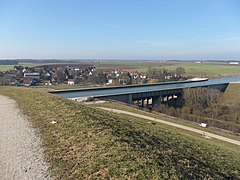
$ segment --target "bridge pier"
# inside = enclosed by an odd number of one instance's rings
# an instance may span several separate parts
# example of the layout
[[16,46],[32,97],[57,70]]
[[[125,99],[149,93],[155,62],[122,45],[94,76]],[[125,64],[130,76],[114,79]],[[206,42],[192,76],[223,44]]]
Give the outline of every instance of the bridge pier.
[[142,98],[141,103],[141,107],[144,107],[144,98]]
[[129,94],[128,97],[128,104],[133,104],[132,95],[133,94]]
[[161,102],[162,96],[156,96],[152,98],[152,104],[153,108],[155,106],[160,106],[161,104]]

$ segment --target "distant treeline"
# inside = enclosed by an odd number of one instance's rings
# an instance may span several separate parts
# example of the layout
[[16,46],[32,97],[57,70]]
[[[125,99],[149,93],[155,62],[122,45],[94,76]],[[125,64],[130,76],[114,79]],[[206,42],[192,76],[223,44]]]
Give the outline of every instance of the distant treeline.
[[0,65],[16,65],[20,62],[18,60],[0,60]]
[[17,60],[21,63],[23,62],[26,63],[41,64],[57,63],[84,63],[88,62],[89,64],[89,61],[79,60],[78,59],[74,60],[57,59],[56,59],[21,59]]

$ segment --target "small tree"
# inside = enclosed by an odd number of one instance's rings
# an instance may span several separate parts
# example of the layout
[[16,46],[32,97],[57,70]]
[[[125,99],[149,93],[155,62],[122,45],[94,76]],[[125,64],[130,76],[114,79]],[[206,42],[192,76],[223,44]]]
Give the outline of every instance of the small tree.
[[57,82],[61,84],[62,83],[66,80],[65,79],[66,76],[64,72],[60,70],[56,71]]
[[176,74],[180,77],[184,76],[182,75],[186,73],[185,69],[182,67],[177,67],[176,70]]

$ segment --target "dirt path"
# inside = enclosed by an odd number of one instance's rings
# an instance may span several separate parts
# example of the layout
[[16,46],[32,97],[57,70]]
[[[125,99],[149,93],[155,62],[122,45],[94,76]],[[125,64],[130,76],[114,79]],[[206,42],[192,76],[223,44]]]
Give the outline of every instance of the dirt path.
[[120,113],[130,115],[132,116],[141,118],[156,122],[168,125],[182,129],[197,133],[203,135],[208,138],[213,138],[217,139],[230,143],[240,146],[240,141],[235,140],[218,135],[204,131],[190,127],[174,123],[162,120],[139,114],[126,111],[120,110],[110,108],[98,107],[101,109],[117,113]]
[[40,139],[34,129],[30,125],[26,118],[20,112],[15,101],[4,96],[0,95],[0,180],[19,179],[42,179],[51,179],[49,175],[47,166],[43,159],[43,153],[40,147],[41,143]]

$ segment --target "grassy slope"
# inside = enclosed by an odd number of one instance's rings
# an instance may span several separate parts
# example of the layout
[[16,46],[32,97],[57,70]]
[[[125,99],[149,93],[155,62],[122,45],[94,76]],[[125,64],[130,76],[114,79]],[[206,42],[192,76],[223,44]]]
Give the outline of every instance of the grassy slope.
[[[0,87],[0,94],[5,94],[15,99],[24,113],[30,117],[34,127],[38,128],[42,138],[46,156],[51,166],[52,172],[55,178],[61,179],[88,178],[115,178],[123,179],[127,178],[134,179],[156,179],[160,177],[164,178],[195,179],[212,178],[217,179],[236,178],[240,178],[240,156],[235,152],[213,144],[209,144],[202,140],[180,134],[174,130],[157,125],[153,125],[142,120],[121,115],[115,115],[65,99],[35,90],[22,88],[14,88]],[[50,122],[56,120],[57,124],[52,125]]]
[[226,90],[224,94],[224,96],[222,102],[223,104],[235,106],[239,106],[240,104],[240,83],[231,83]]

